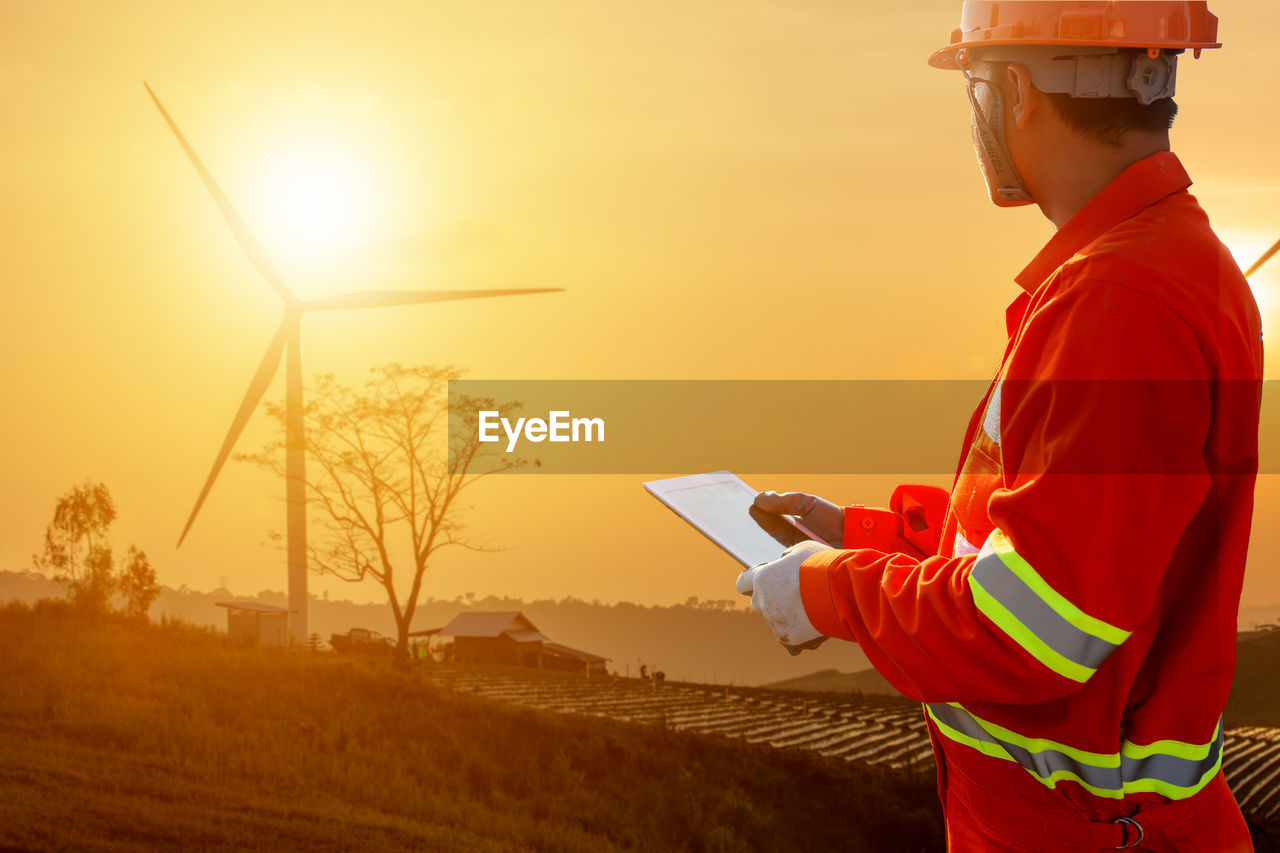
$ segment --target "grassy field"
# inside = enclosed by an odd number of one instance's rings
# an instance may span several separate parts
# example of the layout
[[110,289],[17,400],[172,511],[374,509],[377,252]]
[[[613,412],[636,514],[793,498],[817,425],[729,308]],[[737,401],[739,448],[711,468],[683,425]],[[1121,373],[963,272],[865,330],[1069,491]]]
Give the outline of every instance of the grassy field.
[[136,628],[113,622],[86,622],[58,606],[0,608],[0,848],[100,850],[169,849],[448,850],[771,850],[930,851],[943,849],[940,813],[931,774],[907,777],[790,752],[644,726],[520,709],[442,690],[413,670],[397,670],[387,662],[294,651],[237,649],[210,633],[176,625]]

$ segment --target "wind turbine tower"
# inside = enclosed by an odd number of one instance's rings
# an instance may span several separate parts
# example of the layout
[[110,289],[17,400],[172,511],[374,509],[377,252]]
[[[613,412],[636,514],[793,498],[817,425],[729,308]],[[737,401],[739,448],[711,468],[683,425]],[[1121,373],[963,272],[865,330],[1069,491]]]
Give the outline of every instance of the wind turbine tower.
[[284,317],[250,383],[177,543],[181,547],[216,479],[248,421],[272,381],[287,349],[286,382],[287,557],[289,584],[289,629],[293,643],[307,640],[307,559],[305,438],[301,352],[301,319],[306,312],[317,311],[399,306],[433,302],[552,292],[561,288],[433,291],[358,291],[320,299],[300,300],[291,292],[255,237],[227,198],[149,85],[144,86],[218,207],[244,254],[284,301]]

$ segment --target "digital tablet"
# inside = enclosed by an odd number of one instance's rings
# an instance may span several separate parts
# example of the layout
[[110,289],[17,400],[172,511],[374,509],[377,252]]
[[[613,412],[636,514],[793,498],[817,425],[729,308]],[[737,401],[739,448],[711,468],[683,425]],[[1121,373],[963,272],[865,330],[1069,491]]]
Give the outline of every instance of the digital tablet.
[[790,546],[809,539],[828,544],[803,526],[795,517],[762,512],[753,507],[753,500],[758,492],[728,470],[716,472],[644,482],[646,490],[745,566],[749,567],[777,559]]

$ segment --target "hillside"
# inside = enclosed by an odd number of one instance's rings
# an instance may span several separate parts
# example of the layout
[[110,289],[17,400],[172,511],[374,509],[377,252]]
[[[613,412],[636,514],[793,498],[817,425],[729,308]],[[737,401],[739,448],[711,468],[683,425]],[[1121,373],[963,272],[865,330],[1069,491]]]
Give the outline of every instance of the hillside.
[[9,606],[0,612],[0,848],[105,850],[165,849],[451,850],[884,850],[886,838],[899,850],[942,850],[941,826],[931,774],[902,775],[790,751],[684,733],[663,726],[630,724],[507,706],[432,685],[418,669],[397,670],[382,662],[298,651],[237,649],[208,632],[174,625],[132,629],[112,622],[85,624],[60,607]]
[[[574,599],[527,601],[492,596],[467,600],[424,599],[414,619],[415,630],[440,627],[460,613],[476,610],[520,610],[545,634],[559,643],[609,657],[611,670],[636,676],[640,661],[679,680],[756,685],[826,669],[857,670],[870,666],[855,643],[831,643],[793,658],[777,645],[764,621],[744,608],[747,601],[696,601],[670,606],[646,606],[623,602],[611,605]],[[309,610],[310,629],[327,641],[331,634],[362,626],[393,636],[395,628],[386,604],[361,604],[312,597]],[[205,592],[165,587],[149,613],[155,622],[164,617],[226,630],[226,612],[214,602],[240,596],[227,590]],[[0,604],[12,600],[33,603],[40,598],[61,596],[62,588],[35,573],[0,572]],[[249,597],[281,606],[288,602],[283,593],[267,591]]]

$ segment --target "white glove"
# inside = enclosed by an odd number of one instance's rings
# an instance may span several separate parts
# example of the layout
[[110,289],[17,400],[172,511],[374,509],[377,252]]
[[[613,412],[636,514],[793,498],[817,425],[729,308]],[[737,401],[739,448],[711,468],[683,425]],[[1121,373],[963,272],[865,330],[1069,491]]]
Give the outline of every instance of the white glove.
[[751,596],[752,608],[761,614],[774,633],[777,640],[794,656],[804,649],[814,648],[826,639],[810,622],[804,609],[799,583],[799,568],[810,555],[830,548],[808,539],[789,548],[776,560],[753,567],[742,572],[737,582],[737,592]]

